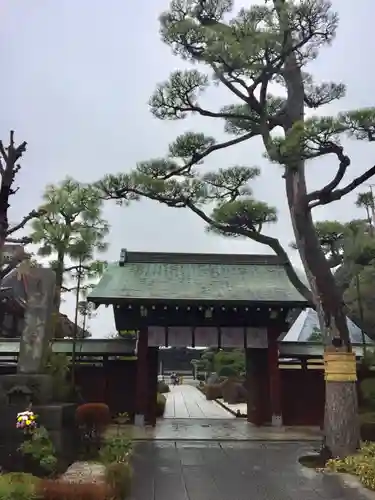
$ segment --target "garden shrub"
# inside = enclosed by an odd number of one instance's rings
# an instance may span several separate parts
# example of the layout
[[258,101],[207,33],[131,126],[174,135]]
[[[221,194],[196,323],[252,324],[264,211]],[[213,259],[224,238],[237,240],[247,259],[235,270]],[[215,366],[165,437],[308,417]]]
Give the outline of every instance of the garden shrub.
[[69,380],[70,366],[70,361],[68,356],[63,353],[53,353],[51,346],[50,346],[47,352],[44,369],[44,373],[51,375],[53,387],[53,397],[55,402],[64,402],[69,401],[73,393],[72,386]]
[[111,497],[116,500],[124,500],[129,497],[131,492],[132,476],[132,469],[130,464],[127,460],[126,462],[114,462],[106,466],[105,479],[110,491]]
[[55,448],[45,427],[41,426],[33,431],[29,439],[25,439],[18,449],[24,455],[28,456],[34,460],[47,474],[51,474],[56,471],[58,460],[57,460]]
[[0,500],[34,500],[37,496],[37,485],[40,480],[31,474],[21,473],[16,473],[0,474]]
[[106,404],[100,403],[86,403],[78,407],[76,411],[76,420],[79,426],[81,433],[81,439],[86,457],[87,458],[93,458],[98,454],[103,440],[104,433],[111,421],[111,416],[109,408]]
[[42,480],[37,489],[38,498],[42,500],[105,500],[111,497],[107,484],[103,483],[80,483],[51,480]]
[[239,373],[235,367],[231,365],[225,365],[219,368],[218,375],[220,377],[228,377],[226,378],[233,377],[237,377]]
[[128,413],[126,412],[122,412],[118,414],[117,414],[114,420],[118,425],[122,425],[126,424],[130,421],[130,417]]
[[367,408],[375,409],[375,379],[371,378],[368,378],[363,380],[360,384],[360,390],[362,398],[362,400],[365,404]]
[[243,403],[247,401],[247,392],[242,384],[232,379],[227,379],[221,384],[222,396],[224,401],[229,404],[234,404]]
[[132,450],[132,444],[131,440],[125,437],[121,436],[112,436],[114,437],[107,438],[105,442],[101,447],[99,454],[100,460],[103,464],[109,464],[115,462],[122,463],[127,461]]
[[211,400],[220,399],[222,396],[222,389],[221,384],[206,384],[205,389],[206,400]]
[[166,404],[166,397],[162,394],[158,393],[157,395],[156,410],[156,415],[157,417],[161,417],[164,415]]
[[169,385],[164,381],[158,381],[157,390],[158,393],[162,394],[169,393],[170,391]]
[[87,403],[79,406],[76,411],[76,419],[79,425],[84,425],[88,427],[94,427],[98,429],[103,432],[108,426],[111,420],[111,416],[109,408],[106,404],[102,403]]
[[357,454],[341,459],[333,459],[328,461],[326,465],[327,469],[332,471],[351,474],[357,476],[363,485],[369,489],[375,491],[375,443],[364,443],[360,450]]
[[361,440],[364,441],[375,441],[375,412],[371,411],[364,412],[362,411],[359,415],[360,422],[360,426]]

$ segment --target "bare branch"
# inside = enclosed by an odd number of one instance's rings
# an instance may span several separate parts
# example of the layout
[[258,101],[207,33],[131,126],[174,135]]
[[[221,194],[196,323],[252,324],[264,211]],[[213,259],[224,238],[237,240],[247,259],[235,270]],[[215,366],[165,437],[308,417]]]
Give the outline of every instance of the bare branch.
[[40,217],[46,213],[46,211],[41,209],[39,210],[33,210],[26,216],[23,219],[20,223],[7,230],[7,236],[23,228],[30,220]]

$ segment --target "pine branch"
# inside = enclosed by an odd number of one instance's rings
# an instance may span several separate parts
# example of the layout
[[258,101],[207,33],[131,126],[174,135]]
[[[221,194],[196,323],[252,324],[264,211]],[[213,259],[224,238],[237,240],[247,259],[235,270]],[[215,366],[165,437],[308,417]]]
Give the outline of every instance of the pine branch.
[[[257,242],[268,246],[280,257],[281,261],[284,266],[289,279],[296,288],[306,299],[313,308],[313,298],[311,292],[301,280],[296,273],[292,265],[286,252],[280,243],[278,239],[249,230],[242,228],[236,228],[236,233],[245,237],[247,237]],[[190,201],[186,199],[185,206],[192,211],[208,224],[217,230],[223,233],[233,233],[233,229],[227,225],[218,223]]]
[[185,172],[190,170],[190,168],[197,164],[206,157],[212,153],[241,143],[246,141],[258,135],[259,131],[252,131],[234,139],[215,144],[209,147],[201,153],[194,153],[189,161],[180,168],[174,171],[169,173],[163,177],[163,180],[167,180],[174,176],[180,175]]
[[7,236],[5,243],[17,244],[24,245],[29,244],[33,242],[32,238],[25,236],[26,237],[18,238],[8,238]]
[[309,205],[310,209],[320,206],[328,204],[332,202],[340,200],[344,196],[351,192],[375,175],[375,166],[373,166],[363,174],[355,179],[342,189],[337,189],[329,192],[321,198],[315,201],[312,201]]
[[90,266],[85,265],[81,264],[82,265],[75,265],[65,268],[64,267],[64,272],[68,272],[75,271],[84,270],[88,271],[91,269]]
[[[345,175],[348,167],[349,167],[351,162],[349,157],[343,153],[343,148],[332,143],[331,148],[332,148],[331,152],[334,152],[337,156],[340,162],[339,167],[334,178],[325,186],[321,189],[313,191],[307,195],[307,201],[311,209],[311,203],[315,200],[323,200],[327,199],[335,188],[338,186]],[[329,201],[326,202],[329,203]]]

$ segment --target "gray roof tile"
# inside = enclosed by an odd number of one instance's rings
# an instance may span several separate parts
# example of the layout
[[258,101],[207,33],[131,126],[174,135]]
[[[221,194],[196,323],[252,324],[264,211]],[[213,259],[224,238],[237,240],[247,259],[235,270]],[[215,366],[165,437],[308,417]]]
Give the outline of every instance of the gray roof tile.
[[246,302],[256,301],[288,303],[307,303],[290,282],[283,266],[276,256],[268,255],[243,255],[155,253],[151,252],[127,252],[126,261],[122,267],[117,263],[110,264],[101,279],[88,298],[97,303],[128,299],[161,300],[221,301]]

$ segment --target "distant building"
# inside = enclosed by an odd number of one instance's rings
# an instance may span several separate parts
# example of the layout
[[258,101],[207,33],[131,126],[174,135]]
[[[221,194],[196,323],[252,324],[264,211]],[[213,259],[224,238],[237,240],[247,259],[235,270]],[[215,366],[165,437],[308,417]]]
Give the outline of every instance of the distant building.
[[[318,330],[319,332],[319,323],[316,311],[310,308],[307,308],[301,312],[290,328],[283,340],[283,342],[306,342],[313,341],[314,333]],[[350,336],[351,342],[358,345],[363,344],[362,330],[352,321],[347,317],[347,323]],[[365,343],[375,347],[375,343],[365,334]]]

